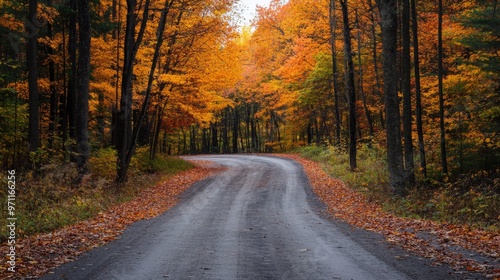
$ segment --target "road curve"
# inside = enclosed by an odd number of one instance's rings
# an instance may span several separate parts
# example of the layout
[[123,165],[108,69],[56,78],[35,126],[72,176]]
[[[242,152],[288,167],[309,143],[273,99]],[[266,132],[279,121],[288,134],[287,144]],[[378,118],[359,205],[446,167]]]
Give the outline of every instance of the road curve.
[[[291,160],[274,157],[239,155],[186,157],[187,159],[210,160],[226,167],[224,172],[194,185],[183,195],[182,202],[159,217],[131,225],[120,238],[109,244],[85,254],[76,261],[62,266],[42,279],[236,279],[431,279],[450,278],[449,273],[423,266],[424,276],[414,272],[420,268],[411,267],[404,271],[407,264],[398,266],[394,255],[385,244],[377,245],[388,252],[372,252],[354,239],[346,228],[318,214],[320,204],[311,192],[307,178],[299,164]],[[412,257],[408,257],[406,263],[412,264]],[[380,243],[382,239],[375,238],[373,243]],[[418,260],[418,265],[425,261]]]

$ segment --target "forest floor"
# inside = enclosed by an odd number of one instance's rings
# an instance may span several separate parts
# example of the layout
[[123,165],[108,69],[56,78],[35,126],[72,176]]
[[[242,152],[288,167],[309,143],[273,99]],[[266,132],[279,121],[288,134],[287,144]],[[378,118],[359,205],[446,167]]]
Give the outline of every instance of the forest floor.
[[345,186],[343,182],[326,174],[320,164],[296,155],[283,154],[278,156],[294,159],[302,165],[308,176],[313,189],[316,194],[327,205],[329,214],[346,222],[353,226],[382,234],[388,242],[401,247],[416,254],[433,260],[436,265],[450,265],[458,274],[465,271],[472,272],[478,272],[489,278],[500,279],[500,232],[494,232],[472,229],[468,226],[462,225],[444,224],[426,220],[400,217],[382,210],[381,206],[373,202],[369,202],[367,198],[359,193]]
[[[367,200],[364,196],[348,188],[340,181],[327,175],[319,164],[296,155],[273,155],[295,160],[302,165],[317,196],[326,204],[329,214],[348,223],[353,226],[382,234],[389,243],[399,246],[418,255],[432,259],[436,265],[450,265],[457,273],[478,272],[489,278],[500,279],[500,233],[475,230],[465,226],[438,223],[425,220],[402,218],[383,211],[380,206]],[[178,196],[186,190],[194,183],[210,176],[221,169],[205,162],[196,162],[197,167],[171,177],[163,183],[145,190],[135,199],[115,206],[91,219],[46,234],[42,234],[27,238],[16,240],[16,273],[7,272],[6,262],[0,263],[0,279],[13,279],[37,277],[62,264],[73,260],[79,255],[114,240],[133,222],[157,216],[175,205],[178,200]],[[7,257],[8,249],[7,244],[2,244],[0,254]]]

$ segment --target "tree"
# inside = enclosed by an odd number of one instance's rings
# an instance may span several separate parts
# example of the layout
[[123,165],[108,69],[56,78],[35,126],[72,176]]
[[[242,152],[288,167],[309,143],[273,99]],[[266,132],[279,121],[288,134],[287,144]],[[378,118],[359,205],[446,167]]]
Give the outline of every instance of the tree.
[[329,0],[329,17],[331,40],[332,67],[333,78],[332,76],[332,81],[334,97],[335,126],[336,145],[340,145],[341,139],[341,124],[339,104],[339,99],[338,94],[339,90],[338,81],[337,60],[336,47],[336,25],[335,4],[335,0]]
[[26,24],[26,29],[28,41],[27,46],[27,55],[26,53],[28,72],[29,96],[29,133],[28,137],[29,141],[29,151],[36,151],[39,146],[39,95],[38,90],[37,57],[37,43],[39,28],[37,18],[37,0],[29,0],[29,7],[28,20]]
[[410,45],[410,0],[403,0],[402,19],[402,42],[403,46],[402,61],[402,82],[403,104],[403,125],[404,147],[404,154],[405,170],[407,183],[411,186],[415,184],[413,148],[412,127],[412,108],[411,85],[411,68]]
[[442,172],[447,175],[448,171],[447,156],[446,145],[445,121],[444,118],[444,104],[443,81],[444,70],[443,67],[443,40],[442,36],[443,22],[443,5],[442,0],[438,0],[438,85],[439,107],[439,113],[440,135],[440,140],[441,160]]
[[148,19],[150,0],[146,0],[143,6],[143,10],[139,33],[135,37],[135,30],[137,22],[137,16],[136,12],[137,0],[127,0],[127,8],[124,50],[124,58],[122,72],[122,80],[119,119],[119,135],[117,175],[117,183],[125,183],[126,177],[128,166],[127,161],[127,157],[132,157],[128,153],[132,138],[132,111],[133,89],[133,83],[134,65],[136,56],[143,39]]
[[145,99],[143,102],[140,114],[136,123],[133,131],[131,140],[126,152],[125,161],[120,168],[122,168],[121,172],[126,174],[132,158],[135,152],[137,141],[146,112],[149,105],[150,98],[153,86],[154,76],[160,55],[160,51],[165,38],[163,38],[167,20],[167,16],[169,15],[169,11],[174,1],[175,0],[165,1],[165,5],[162,10],[156,34],[156,44],[153,56],[152,63],[150,71],[148,78],[147,86],[145,94]]
[[387,160],[389,172],[389,183],[392,190],[395,194],[400,195],[404,193],[406,184],[403,163],[400,123],[400,116],[398,94],[398,82],[395,77],[399,77],[397,66],[397,39],[398,35],[397,14],[397,0],[377,0],[377,3],[381,17],[382,42],[383,46],[382,51],[383,56],[385,107],[386,115]]
[[352,49],[351,42],[351,35],[350,30],[348,9],[347,0],[342,0],[340,1],[343,19],[344,52],[344,54],[346,61],[345,65],[346,69],[345,74],[346,84],[345,86],[348,98],[349,104],[349,151],[350,167],[351,171],[355,170],[357,165],[356,160],[356,144],[356,118],[357,120],[356,111],[356,96],[354,78],[354,69]]
[[68,89],[67,96],[66,100],[67,104],[65,112],[67,114],[67,118],[69,130],[69,137],[72,139],[76,139],[76,120],[77,87],[77,82],[78,78],[77,73],[77,43],[78,38],[77,33],[77,0],[70,0],[68,3],[70,11],[69,22],[69,43],[68,41],[69,63],[70,65],[68,81]]
[[416,0],[410,0],[411,2],[412,34],[413,32],[413,51],[414,65],[415,87],[415,108],[417,131],[418,142],[420,163],[420,168],[423,175],[427,177],[427,167],[425,149],[424,135],[422,117],[422,103],[421,92],[420,71],[419,48],[418,25],[417,13],[416,6]]
[[88,131],[89,92],[90,74],[91,70],[90,65],[91,39],[90,14],[89,0],[80,0],[78,3],[78,20],[79,34],[78,57],[78,72],[77,95],[76,134],[78,157],[77,164],[80,169],[80,173],[87,173],[87,162],[90,156],[90,149]]

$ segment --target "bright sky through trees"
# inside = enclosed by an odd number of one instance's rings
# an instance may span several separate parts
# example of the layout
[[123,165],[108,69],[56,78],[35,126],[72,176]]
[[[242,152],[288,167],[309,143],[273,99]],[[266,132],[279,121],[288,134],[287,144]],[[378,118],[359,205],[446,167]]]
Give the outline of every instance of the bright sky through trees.
[[240,4],[242,7],[242,12],[243,20],[242,24],[245,25],[250,25],[251,22],[256,15],[256,7],[257,5],[265,7],[268,7],[270,0],[241,0]]

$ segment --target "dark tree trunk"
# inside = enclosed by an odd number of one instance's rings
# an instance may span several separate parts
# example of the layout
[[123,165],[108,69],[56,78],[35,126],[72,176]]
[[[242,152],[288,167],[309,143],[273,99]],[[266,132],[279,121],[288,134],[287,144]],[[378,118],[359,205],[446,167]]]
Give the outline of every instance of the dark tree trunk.
[[387,158],[389,173],[389,182],[391,189],[395,194],[400,195],[404,194],[405,186],[402,149],[400,123],[400,117],[398,93],[397,47],[397,0],[377,0],[377,2],[381,16],[381,21],[383,50],[384,86],[385,100],[386,122],[387,152]]
[[70,69],[68,79],[68,88],[67,101],[67,109],[69,129],[69,137],[72,139],[76,139],[76,118],[77,80],[77,12],[77,0],[70,0],[69,4],[71,12],[69,22],[69,37],[68,48]]
[[357,152],[356,145],[356,98],[354,76],[354,66],[352,56],[351,36],[349,22],[348,9],[347,0],[342,0],[344,1],[340,1],[342,11],[344,27],[343,26],[344,40],[344,53],[346,60],[346,88],[349,104],[349,156],[350,166],[351,172],[355,170],[357,166],[356,157]]
[[232,146],[232,152],[234,153],[238,153],[238,140],[239,122],[239,116],[238,112],[237,107],[234,108],[233,125]]
[[144,4],[140,29],[136,39],[135,32],[137,17],[135,13],[137,2],[136,0],[127,0],[127,9],[124,54],[124,58],[122,72],[122,81],[119,118],[119,125],[117,182],[121,184],[126,181],[129,162],[132,155],[128,153],[131,146],[132,138],[132,117],[133,83],[134,61],[140,45],[142,41],[145,30],[149,12],[149,4],[150,0],[146,0]]
[[220,152],[219,149],[218,136],[217,123],[212,123],[211,125],[212,143],[212,153],[216,153],[216,154]]
[[31,151],[36,151],[39,146],[39,101],[38,84],[37,61],[37,41],[39,29],[37,25],[37,0],[30,0],[29,3],[28,20],[26,24],[26,30],[28,38],[26,58],[27,60],[28,77],[29,97],[29,125],[28,129],[29,149]]
[[127,0],[127,10],[125,36],[124,47],[124,59],[122,73],[121,95],[118,125],[119,130],[118,137],[118,168],[117,183],[124,183],[126,180],[126,175],[127,171],[126,164],[127,152],[131,137],[132,123],[132,91],[133,65],[134,57],[133,53],[135,33],[136,17],[134,13],[136,4],[136,0]]
[[223,118],[222,125],[222,139],[223,153],[229,153],[229,149],[228,128],[229,107],[228,107],[224,110],[222,120]]
[[59,125],[60,135],[62,139],[62,144],[65,149],[65,143],[67,139],[68,116],[67,107],[67,77],[66,72],[67,74],[66,51],[66,38],[65,29],[63,25],[62,36],[62,46],[63,74],[63,85],[64,90],[62,95],[60,95],[59,108]]
[[413,149],[412,128],[412,115],[411,92],[411,68],[410,45],[410,9],[409,0],[403,0],[402,21],[402,39],[403,43],[402,72],[402,82],[403,104],[403,125],[404,147],[404,155],[406,179],[409,186],[415,185]]
[[[257,152],[260,151],[259,144],[259,143],[256,120],[254,116],[251,121],[251,126],[252,150],[253,152]],[[254,109],[253,111],[254,113],[257,109],[256,108],[256,104],[253,104]]]
[[330,0],[329,18],[330,24],[331,43],[332,65],[333,79],[332,83],[333,83],[334,104],[335,124],[335,133],[336,145],[340,145],[341,139],[341,122],[340,113],[338,91],[339,93],[338,78],[338,74],[336,54],[336,37],[335,33],[336,29],[335,0]]
[[[130,164],[133,155],[134,155],[137,143],[138,138],[141,130],[142,124],[146,115],[153,86],[154,76],[160,55],[160,50],[163,43],[163,35],[165,30],[167,18],[173,0],[166,2],[161,14],[157,31],[156,45],[148,78],[148,82],[145,94],[145,99],[138,117],[133,132],[131,136],[130,142],[127,147],[127,150],[124,164],[120,167],[124,169],[125,175]],[[149,9],[145,6],[145,10]]]
[[421,171],[424,176],[427,176],[426,158],[425,151],[425,145],[423,132],[422,113],[421,90],[420,74],[419,55],[418,32],[417,12],[416,7],[416,0],[411,0],[412,29],[413,35],[414,70],[415,80],[415,91],[416,120],[418,140],[419,150],[420,165]]
[[[49,148],[53,149],[53,143],[55,138],[57,134],[58,115],[59,103],[59,98],[56,86],[55,64],[52,57],[54,54],[54,50],[52,46],[48,46],[48,53],[50,57],[49,60],[49,70],[50,92],[50,105],[49,128],[49,135],[48,142]],[[47,24],[47,36],[51,39],[53,39],[53,28],[52,24]],[[52,1],[47,1],[47,5],[52,5]]]
[[442,0],[438,0],[438,84],[439,106],[440,128],[440,140],[441,158],[442,172],[446,175],[448,172],[447,160],[446,149],[446,137],[445,133],[444,110],[444,105],[443,82],[443,48],[442,44],[443,10]]
[[90,13],[89,0],[79,0],[78,5],[79,44],[78,69],[77,104],[76,134],[78,158],[77,163],[81,173],[87,173],[87,162],[90,155],[90,150],[88,132],[88,120],[89,98],[90,68],[90,50],[91,44],[90,21]]
[[196,138],[197,134],[197,130],[195,125],[194,124],[191,128],[190,137],[190,154],[196,154],[198,153],[197,146],[197,140]]
[[113,30],[112,38],[117,40],[116,47],[116,51],[115,88],[115,101],[112,107],[111,133],[111,145],[115,146],[117,150],[120,148],[118,138],[119,138],[120,128],[119,116],[120,114],[118,103],[120,87],[120,58],[121,36],[121,6],[119,1],[113,0],[112,5],[112,18],[114,22],[116,22],[115,30]]

